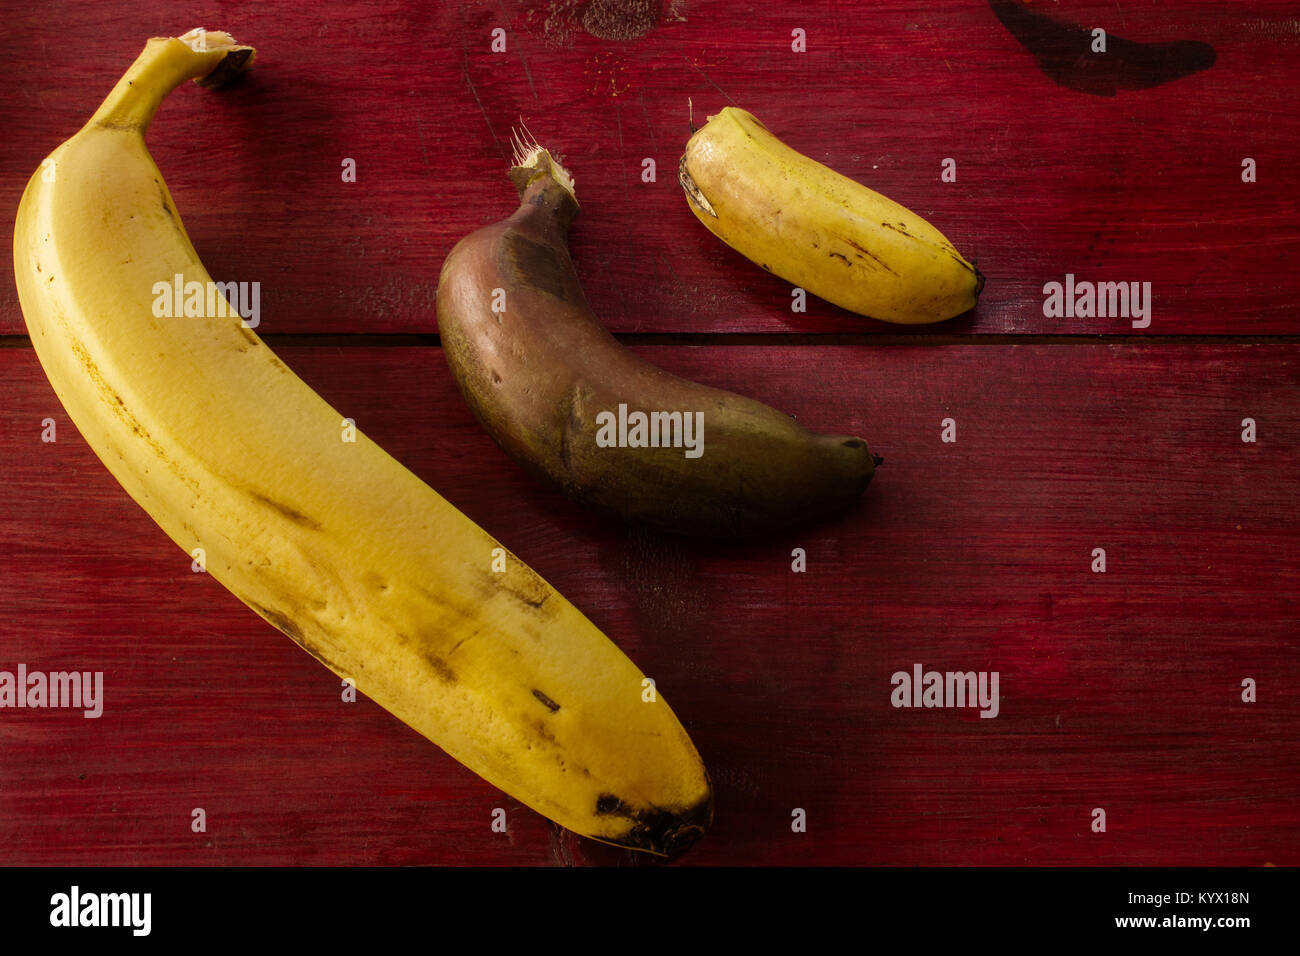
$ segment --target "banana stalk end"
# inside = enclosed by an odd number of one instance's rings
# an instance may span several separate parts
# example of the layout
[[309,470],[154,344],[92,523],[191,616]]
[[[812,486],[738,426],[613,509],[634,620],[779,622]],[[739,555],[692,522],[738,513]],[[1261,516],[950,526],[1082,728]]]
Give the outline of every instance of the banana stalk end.
[[559,184],[577,205],[574,179],[567,169],[546,149],[538,144],[522,123],[519,130],[512,130],[513,162],[509,175],[522,197],[529,185],[544,177]]
[[197,27],[175,38],[195,52],[223,52],[227,53],[208,74],[195,79],[196,84],[206,88],[216,89],[226,86],[246,72],[255,59],[255,51],[252,47],[238,44],[230,33],[222,31],[208,31],[201,27]]

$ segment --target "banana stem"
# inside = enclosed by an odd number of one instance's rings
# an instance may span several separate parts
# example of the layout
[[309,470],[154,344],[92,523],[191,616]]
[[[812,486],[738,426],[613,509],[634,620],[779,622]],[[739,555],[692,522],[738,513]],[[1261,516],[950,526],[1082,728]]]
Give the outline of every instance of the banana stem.
[[144,133],[164,98],[185,80],[194,79],[211,86],[221,85],[248,67],[254,58],[253,48],[237,45],[229,34],[197,28],[178,38],[152,38],[92,117],[90,123],[105,127],[138,131]]
[[579,211],[573,179],[567,170],[545,149],[534,142],[516,139],[515,162],[509,174],[519,193],[522,206],[539,207],[550,214],[561,233],[567,232],[568,227]]

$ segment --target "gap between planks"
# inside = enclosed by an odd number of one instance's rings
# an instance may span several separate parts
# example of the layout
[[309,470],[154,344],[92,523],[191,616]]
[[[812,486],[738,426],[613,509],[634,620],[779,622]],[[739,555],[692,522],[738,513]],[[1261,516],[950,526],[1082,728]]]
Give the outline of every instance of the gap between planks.
[[[1024,333],[804,333],[728,332],[694,333],[669,332],[665,333],[612,333],[623,345],[697,346],[760,345],[783,346],[802,345],[845,346],[992,345],[1171,345],[1300,345],[1300,334],[1252,335],[1233,334],[1139,335],[1124,333],[1078,334]],[[259,337],[270,347],[440,347],[440,335],[419,333],[270,333]],[[0,334],[0,348],[31,348],[30,336],[17,334]]]

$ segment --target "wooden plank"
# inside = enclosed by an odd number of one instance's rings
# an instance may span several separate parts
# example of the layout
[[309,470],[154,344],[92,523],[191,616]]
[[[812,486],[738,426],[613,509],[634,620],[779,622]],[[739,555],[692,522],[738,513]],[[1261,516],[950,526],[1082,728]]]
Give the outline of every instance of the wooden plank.
[[[208,22],[258,46],[259,60],[244,87],[218,95],[185,88],[166,103],[149,139],[194,241],[214,277],[261,282],[264,331],[428,333],[435,329],[435,292],[441,261],[459,237],[512,211],[507,131],[519,121],[563,154],[576,175],[583,207],[573,235],[574,256],[595,309],[616,332],[898,332],[813,300],[804,315],[791,313],[790,287],[724,247],[694,221],[674,180],[693,100],[697,120],[731,102],[750,109],[793,146],[931,218],[988,275],[988,286],[976,312],[933,328],[936,333],[1133,333],[1131,318],[1049,318],[1043,314],[1044,284],[1063,280],[1151,282],[1152,322],[1142,334],[1297,334],[1295,260],[1300,251],[1296,44],[1300,36],[1293,3],[1127,2],[1121,5],[1080,0],[1049,5],[1051,16],[1139,42],[1185,39],[1214,47],[1214,66],[1160,86],[1101,97],[1056,84],[983,0],[927,6],[884,0],[869,9],[831,0],[791,6],[676,0],[624,3],[622,16],[601,15],[609,0],[440,4],[326,2],[314,4],[308,30],[296,5],[270,4],[263,15]],[[47,6],[21,6],[0,25],[7,52],[0,73],[12,89],[0,151],[0,228],[8,230],[25,179],[51,149],[80,126],[149,36],[184,30],[171,7],[155,2],[118,6],[77,0],[59,6],[57,43]],[[23,332],[14,288],[0,283],[0,334]],[[1258,182],[1242,183],[1242,159],[1257,161]],[[957,182],[939,181],[944,158],[957,161]],[[357,182],[340,181],[344,158],[357,161]],[[806,30],[807,52],[790,51],[794,29]],[[495,28],[506,30],[506,52],[491,51]],[[656,161],[656,182],[640,179],[646,158]]]
[[[526,479],[473,423],[436,349],[282,349],[285,359],[343,413],[542,573],[653,675],[701,750],[716,783],[717,827],[683,863],[1084,864],[1294,864],[1300,835],[1297,626],[1300,348],[1293,346],[982,346],[960,347],[644,347],[642,354],[668,369],[773,402],[813,427],[861,432],[886,460],[858,510],[838,521],[751,545],[690,543],[608,525]],[[0,858],[16,864],[547,863],[622,857],[562,835],[368,702],[342,704],[336,679],[203,575],[119,489],[70,425],[29,350],[0,349],[0,487],[0,668],[103,670],[105,713],[97,720],[64,711],[0,710]],[[895,709],[890,676],[918,664],[942,671],[998,671],[1001,700],[994,720],[967,709]],[[492,808],[506,808],[510,833],[491,833]],[[58,442],[40,442],[42,418],[58,421]],[[207,810],[207,833],[190,832],[193,808]],[[790,832],[793,809],[807,811],[807,833]],[[1107,810],[1107,832],[1090,832],[1095,807]],[[791,572],[792,549],[806,550],[807,572]],[[1258,682],[1258,703],[1241,701],[1245,678]],[[1257,442],[1241,441],[1244,417],[1257,421]],[[955,420],[957,442],[941,442],[942,419]],[[1090,571],[1096,547],[1106,549],[1106,573]]]

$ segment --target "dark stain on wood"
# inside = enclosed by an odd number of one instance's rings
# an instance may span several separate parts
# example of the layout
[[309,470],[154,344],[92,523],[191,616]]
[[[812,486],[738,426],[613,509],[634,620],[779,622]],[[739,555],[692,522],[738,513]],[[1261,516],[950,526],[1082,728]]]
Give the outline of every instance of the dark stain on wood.
[[990,7],[1005,27],[1034,57],[1042,71],[1057,85],[1096,96],[1114,96],[1118,90],[1139,90],[1158,86],[1213,66],[1218,55],[1210,44],[1194,40],[1142,43],[1107,34],[1105,52],[1092,52],[1092,29],[1056,19],[1015,0],[989,0]]
[[592,0],[583,12],[582,23],[584,29],[593,36],[604,40],[627,41],[644,36],[652,31],[658,23],[661,15],[661,0]]

